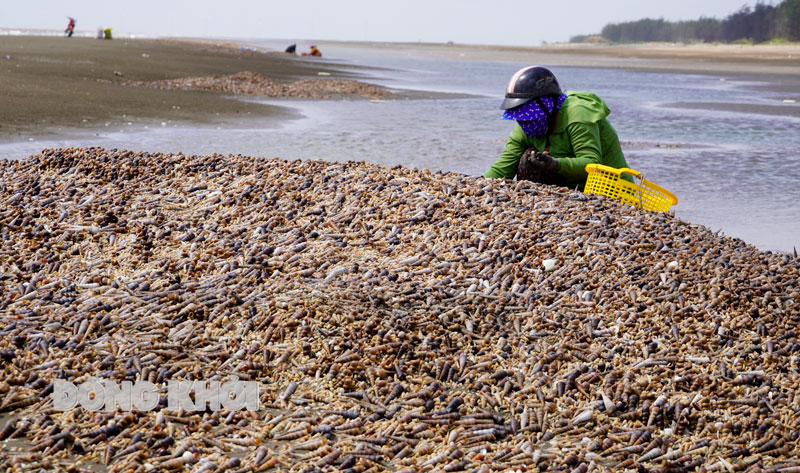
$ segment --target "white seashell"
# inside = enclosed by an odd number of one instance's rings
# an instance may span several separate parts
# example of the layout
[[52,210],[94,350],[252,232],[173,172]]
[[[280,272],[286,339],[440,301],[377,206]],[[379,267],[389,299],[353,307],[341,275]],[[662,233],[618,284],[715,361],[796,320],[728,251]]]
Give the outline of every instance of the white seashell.
[[674,271],[678,269],[679,263],[676,261],[671,261],[671,262],[667,264],[667,270],[672,271]]
[[592,419],[593,415],[593,409],[587,409],[576,415],[572,420],[572,424],[579,424],[587,422]]
[[686,360],[691,362],[700,364],[709,363],[711,360],[707,357],[686,357]]
[[329,281],[338,277],[348,272],[348,268],[344,266],[338,266],[330,270],[326,276],[325,281]]

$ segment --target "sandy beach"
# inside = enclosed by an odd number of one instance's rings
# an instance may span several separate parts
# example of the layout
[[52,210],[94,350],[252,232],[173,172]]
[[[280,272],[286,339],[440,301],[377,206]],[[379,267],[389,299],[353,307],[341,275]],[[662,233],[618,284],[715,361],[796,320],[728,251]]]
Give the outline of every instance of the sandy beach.
[[[196,77],[227,76],[249,71],[280,84],[299,79],[318,79],[321,73],[332,79],[359,79],[359,68],[327,60],[307,59],[276,52],[257,52],[240,49],[241,44],[221,41],[125,39],[105,41],[80,38],[0,36],[0,72],[5,98],[0,114],[0,140],[9,140],[21,134],[44,134],[60,129],[95,127],[109,121],[148,119],[179,120],[200,123],[251,114],[290,117],[294,112],[285,108],[234,100],[219,90],[167,90],[157,87],[123,87],[124,84],[177,80]],[[413,43],[358,43],[376,49],[401,47],[422,50],[460,59],[527,60],[550,64],[657,71],[726,74],[734,77],[768,79],[769,87],[782,89],[797,95],[800,88],[800,46],[660,45],[607,46],[597,45],[559,45],[536,47],[487,46]]]
[[154,118],[204,123],[222,116],[245,116],[249,114],[287,116],[292,113],[284,108],[231,100],[223,94],[191,90],[162,90],[158,88],[122,86],[126,82],[146,82],[194,77],[225,76],[247,71],[265,76],[278,83],[288,83],[294,80],[318,78],[320,72],[336,79],[352,79],[358,75],[356,67],[347,67],[325,60],[304,59],[280,53],[263,53],[240,49],[238,44],[221,42],[127,39],[108,41],[79,38],[0,36],[0,82],[3,88],[4,102],[0,114],[0,139],[9,139],[20,133],[46,133],[56,128],[90,128],[110,120]]
[[[632,44],[628,45],[560,44],[526,47],[516,46],[421,43],[403,43],[397,44],[373,42],[368,47],[379,49],[393,49],[399,46],[413,50],[450,59],[525,62],[553,66],[617,69],[632,71],[689,74],[703,74],[766,83],[752,87],[790,94],[796,100],[800,100],[800,44],[780,45],[679,44],[663,43]],[[340,42],[344,45],[354,45],[363,43]]]
[[[644,70],[671,70],[675,72],[702,72],[763,73],[795,75],[800,67],[800,45],[766,45],[688,44],[659,43],[604,45],[571,43],[536,46],[519,46],[419,43],[389,43],[371,42],[369,47],[391,49],[399,46],[424,51],[436,52],[465,59],[483,59],[506,60],[522,57],[534,57],[542,59],[542,63],[584,66],[590,67],[637,68]],[[345,46],[365,43],[336,42]]]

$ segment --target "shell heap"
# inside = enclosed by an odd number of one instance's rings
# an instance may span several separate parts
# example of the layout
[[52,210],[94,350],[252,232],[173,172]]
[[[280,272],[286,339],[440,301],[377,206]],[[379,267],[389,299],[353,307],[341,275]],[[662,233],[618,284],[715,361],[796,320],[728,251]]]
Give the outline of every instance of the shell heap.
[[337,95],[356,95],[372,98],[382,98],[392,95],[387,91],[377,86],[352,80],[330,79],[303,79],[290,82],[281,82],[275,81],[263,75],[247,71],[243,71],[235,74],[224,76],[197,77],[159,80],[147,82],[137,81],[121,81],[122,85],[130,86],[152,88],[164,90],[201,90],[234,94],[239,95],[254,95],[272,97],[285,97],[309,99],[322,99]]
[[[2,466],[13,471],[107,464],[111,471],[464,471],[648,471],[652,472],[737,471],[797,472],[800,423],[798,258],[770,253],[661,213],[650,213],[606,199],[541,185],[350,162],[289,161],[238,156],[190,156],[83,148],[48,150],[20,162],[0,162],[0,411],[9,419],[0,432]],[[55,378],[79,383],[91,377],[156,383],[165,402],[165,381],[179,379],[256,380],[261,386],[261,411],[171,411],[93,412],[80,408],[55,412],[50,396]]]

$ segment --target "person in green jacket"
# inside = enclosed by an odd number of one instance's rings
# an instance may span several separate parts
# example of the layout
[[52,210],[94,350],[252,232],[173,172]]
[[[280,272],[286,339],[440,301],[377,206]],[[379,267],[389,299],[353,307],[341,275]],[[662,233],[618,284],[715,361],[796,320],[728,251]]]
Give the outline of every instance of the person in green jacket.
[[[529,66],[516,72],[509,82],[505,99],[501,107],[505,111],[502,118],[517,122],[501,155],[483,176],[489,178],[525,179],[544,183],[583,189],[587,176],[586,165],[592,163],[602,164],[616,168],[623,168],[627,166],[616,132],[606,117],[611,112],[602,99],[590,92],[562,91],[554,74],[546,68],[539,66]],[[627,180],[632,180],[629,176],[623,175]]]

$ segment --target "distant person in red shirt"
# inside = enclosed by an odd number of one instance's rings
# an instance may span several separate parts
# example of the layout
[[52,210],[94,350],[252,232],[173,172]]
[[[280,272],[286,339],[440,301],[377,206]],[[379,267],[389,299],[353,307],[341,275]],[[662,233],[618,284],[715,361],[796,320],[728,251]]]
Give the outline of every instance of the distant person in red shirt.
[[304,52],[303,51],[302,56],[317,56],[321,58],[322,54],[318,48],[314,44],[310,44],[310,51],[308,52]]
[[74,32],[74,29],[76,24],[76,20],[71,17],[67,17],[69,18],[69,22],[67,27],[65,31],[65,33],[67,37],[72,37]]

